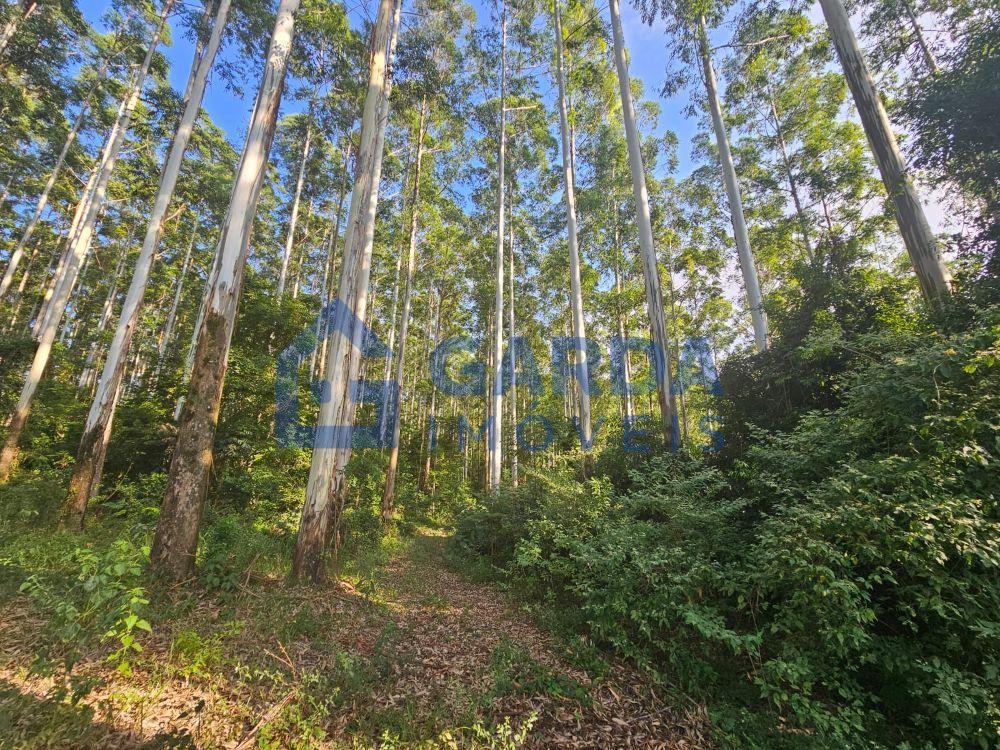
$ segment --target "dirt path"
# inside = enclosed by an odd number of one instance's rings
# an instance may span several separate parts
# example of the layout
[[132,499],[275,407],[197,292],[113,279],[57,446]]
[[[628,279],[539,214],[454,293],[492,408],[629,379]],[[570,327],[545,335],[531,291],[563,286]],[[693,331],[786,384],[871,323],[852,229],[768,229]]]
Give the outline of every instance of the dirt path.
[[679,709],[657,699],[642,680],[622,666],[608,665],[590,652],[572,657],[492,585],[475,583],[444,561],[445,538],[424,532],[405,542],[374,574],[320,588],[290,588],[278,579],[250,576],[231,594],[188,593],[167,604],[171,615],[156,622],[130,677],[117,674],[106,661],[107,648],[84,654],[72,673],[91,687],[76,705],[58,691],[59,675],[40,677],[28,672],[45,626],[22,598],[9,603],[0,631],[0,748],[90,748],[140,750],[159,748],[447,748],[707,748],[704,711],[693,704]]
[[498,721],[509,717],[514,726],[530,722],[529,747],[603,748],[705,748],[703,715],[694,706],[680,711],[659,701],[640,679],[620,666],[604,665],[602,678],[595,680],[582,667],[570,665],[552,639],[511,606],[493,586],[473,582],[443,564],[444,538],[426,534],[415,537],[405,554],[394,559],[382,574],[392,594],[388,604],[404,637],[399,640],[399,667],[393,671],[391,690],[375,698],[388,704],[416,697],[424,706],[462,694],[488,697],[487,711]]

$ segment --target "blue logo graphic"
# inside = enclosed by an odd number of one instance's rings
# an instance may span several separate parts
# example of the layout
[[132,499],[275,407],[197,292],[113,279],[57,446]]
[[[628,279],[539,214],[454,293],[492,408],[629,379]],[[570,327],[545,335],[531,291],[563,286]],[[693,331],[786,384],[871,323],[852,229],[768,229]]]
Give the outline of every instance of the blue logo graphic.
[[[306,359],[314,363],[324,341],[337,334],[359,342],[362,358],[389,360],[394,355],[347,305],[338,299],[331,302],[303,332],[278,356],[275,383],[276,415],[275,430],[279,446],[307,448],[391,448],[401,399],[399,384],[393,380],[354,380],[347,387],[353,404],[373,404],[376,412],[373,425],[327,425],[320,428],[300,423],[300,372]],[[610,380],[612,394],[641,396],[657,392],[665,378],[665,353],[649,339],[612,337],[608,341]],[[487,392],[487,367],[476,359],[481,342],[469,336],[446,338],[433,351],[429,365],[432,382],[442,394],[455,397],[484,397]],[[558,393],[572,379],[587,393],[598,397],[602,391],[596,377],[583,378],[581,366],[572,363],[570,353],[586,351],[589,371],[595,373],[603,360],[603,349],[596,340],[557,336],[551,340],[551,388]],[[688,339],[680,351],[678,370],[669,387],[676,396],[699,384],[709,394],[720,395],[721,386],[709,340],[698,337]],[[535,397],[545,394],[542,376],[527,338],[513,337],[503,357],[502,375],[495,387],[504,395],[514,382]],[[546,416],[527,414],[515,428],[519,448],[529,452],[546,451],[555,440],[556,428]],[[649,452],[654,419],[647,414],[625,419],[622,431],[623,448],[628,452]],[[492,418],[486,420],[477,431],[464,415],[457,418],[458,449],[463,451],[468,440],[494,439],[495,432]],[[647,358],[649,374],[644,380],[628,381],[626,363],[631,355],[642,353]],[[723,442],[714,417],[702,416],[697,429],[712,439],[707,450],[718,450]],[[589,438],[576,418],[573,423],[584,451],[590,450],[605,421],[600,417],[593,425]],[[311,381],[308,393],[321,404],[330,399],[330,380]],[[437,441],[437,424],[430,425],[432,450]],[[675,449],[679,442],[675,415],[673,441]]]

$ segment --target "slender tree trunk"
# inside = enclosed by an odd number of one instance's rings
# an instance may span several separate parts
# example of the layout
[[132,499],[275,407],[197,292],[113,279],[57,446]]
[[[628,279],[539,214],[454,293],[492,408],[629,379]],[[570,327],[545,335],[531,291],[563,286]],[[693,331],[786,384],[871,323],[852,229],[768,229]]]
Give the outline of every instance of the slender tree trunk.
[[120,279],[124,269],[130,242],[126,242],[123,248],[121,256],[117,264],[112,283],[100,314],[94,337],[85,362],[84,367],[78,382],[78,388],[82,391],[89,391],[96,375],[96,370],[94,366],[98,353],[101,348],[103,335],[110,320],[114,307],[114,302],[118,291]]
[[167,349],[172,338],[180,302],[191,262],[191,256],[198,236],[199,222],[197,214],[192,229],[191,236],[182,264],[172,303],[162,332],[158,342],[157,353],[157,363],[155,373],[159,375]]
[[29,18],[38,9],[38,4],[37,0],[22,0],[19,7],[11,10],[11,16],[0,32],[0,54],[3,54],[14,36],[21,23]]
[[68,495],[63,511],[66,524],[78,529],[82,524],[87,505],[99,488],[105,455],[129,352],[155,256],[163,230],[164,220],[176,186],[183,158],[199,114],[208,76],[221,42],[230,7],[230,0],[221,0],[210,39],[200,61],[196,55],[193,66],[196,70],[187,102],[166,158],[143,241],[118,323],[88,416],[79,448]]
[[502,474],[502,432],[503,382],[502,369],[504,293],[505,195],[506,121],[506,81],[507,11],[506,0],[502,0],[501,27],[500,121],[499,126],[497,196],[497,220],[498,224],[495,259],[495,321],[491,362],[492,372],[490,421],[487,430],[488,461],[487,488],[494,491],[500,486]]
[[[415,273],[418,242],[420,188],[420,181],[427,112],[426,97],[422,101],[417,132],[410,204],[409,248],[407,258],[407,266],[402,304],[398,353],[396,357],[396,383],[402,383],[404,372],[405,355],[411,307],[413,278]],[[401,427],[400,417],[398,407],[394,412],[392,424],[392,439],[381,507],[382,522],[387,525],[392,522],[395,482],[397,476]]]
[[291,207],[289,224],[285,244],[277,289],[277,295],[279,299],[283,296],[286,284],[289,261],[292,253],[297,225],[302,191],[303,190],[306,168],[311,151],[312,135],[311,108],[307,124],[302,153]]
[[[633,418],[633,411],[631,393],[631,381],[630,362],[627,350],[623,356],[622,377],[623,381],[622,406],[623,416],[627,422]],[[614,269],[614,277],[615,291],[618,298],[618,304],[621,305],[622,301],[621,275],[616,257]],[[624,315],[619,307],[616,315],[617,319],[619,338],[624,341],[627,336],[625,326]],[[615,243],[617,248],[618,229],[616,225],[615,230]]]
[[919,23],[919,21],[911,0],[902,0],[903,4],[908,16],[919,47],[920,47],[928,72],[937,75],[940,71],[937,60],[929,44]]
[[819,0],[846,78],[886,189],[894,205],[897,222],[924,296],[931,302],[950,293],[951,276],[940,255],[936,239],[927,220],[916,190],[907,172],[907,167],[899,148],[889,120],[850,24],[850,19],[841,0]]
[[0,481],[6,481],[17,458],[20,438],[27,421],[34,396],[48,362],[58,328],[83,259],[88,255],[99,211],[103,205],[108,184],[133,113],[139,99],[152,58],[166,24],[173,0],[166,0],[158,25],[150,41],[146,56],[138,72],[130,95],[124,100],[104,151],[100,172],[85,216],[82,220],[61,280],[52,298],[35,355],[10,422],[7,438],[0,456]]
[[[7,268],[0,283],[0,299],[5,296],[13,280],[14,275],[23,256],[25,247],[32,236],[47,205],[52,190],[61,172],[68,154],[80,131],[89,111],[91,100],[99,83],[94,83],[83,102],[80,111],[75,119],[39,198],[34,212],[10,257]],[[99,81],[102,74],[98,73]]]
[[[431,392],[428,413],[428,434],[427,449],[424,459],[423,466],[418,485],[420,490],[426,491],[429,483],[436,438],[436,383],[431,378]],[[440,335],[443,300],[443,296],[439,290],[437,308],[435,317],[434,330],[430,345],[430,351],[434,351],[437,347]],[[425,361],[429,360],[425,356]]]
[[768,345],[767,319],[764,312],[762,296],[749,238],[749,233],[745,218],[740,190],[718,93],[714,70],[711,59],[704,17],[699,17],[698,39],[712,121],[716,137],[725,186],[730,206],[734,235],[750,311],[756,346],[759,352],[766,350]]
[[572,334],[576,340],[575,369],[579,377],[580,409],[580,420],[584,443],[590,444],[592,427],[591,415],[589,371],[587,359],[586,334],[583,307],[575,196],[575,181],[574,160],[572,155],[566,99],[566,86],[563,68],[563,36],[559,0],[553,0],[556,41],[556,71],[558,86],[558,100],[561,128],[563,156],[563,168],[568,235]]
[[[397,318],[403,253],[398,253],[393,288],[393,296],[391,308],[390,329],[387,344],[388,354],[385,364],[383,378],[387,385],[383,390],[383,401],[387,403],[389,397],[388,386],[395,354]],[[379,443],[384,445],[387,434],[388,409],[382,408],[379,428]]]
[[310,251],[308,241],[310,233],[311,223],[314,207],[314,201],[311,199],[304,218],[305,230],[302,235],[301,242],[303,250],[299,255],[295,264],[295,271],[292,280],[292,298],[297,300],[302,288],[303,278],[306,273],[306,266],[310,258]]
[[653,238],[645,173],[638,131],[636,124],[623,38],[618,0],[610,0],[609,4],[614,40],[614,51],[622,105],[622,114],[628,149],[634,196],[637,210],[637,221],[645,286],[645,292],[651,336],[654,347],[652,366],[657,374],[658,395],[663,435],[668,446],[673,442],[673,423],[676,411],[670,386],[669,339],[667,334],[661,282]]
[[768,98],[773,120],[775,125],[776,135],[783,164],[800,227],[803,241],[808,256],[811,260],[814,254],[810,237],[809,224],[800,196],[797,182],[794,175],[775,101],[768,86]]
[[151,551],[151,565],[160,575],[173,580],[183,579],[193,571],[200,522],[212,464],[212,452],[231,342],[259,195],[275,130],[293,40],[295,15],[300,0],[281,0],[243,153],[235,178],[229,206],[216,249],[217,261],[208,282],[206,307],[197,343],[188,394],[178,424],[178,433],[170,468],[167,488]]
[[[43,328],[46,324],[54,295],[63,278],[66,267],[72,254],[74,244],[79,236],[82,225],[90,207],[99,179],[106,155],[111,142],[109,138],[97,162],[92,169],[79,201],[55,269],[47,285],[41,301],[41,305],[32,328],[32,334],[36,339],[40,337]],[[123,108],[127,100],[123,100],[118,116],[123,114]],[[113,129],[111,135],[117,132]]]
[[514,294],[515,286],[514,282],[515,262],[515,236],[513,211],[511,210],[509,238],[510,269],[509,278],[509,308],[508,331],[511,342],[508,359],[511,376],[511,396],[510,401],[511,423],[511,438],[510,457],[511,479],[512,486],[516,488],[519,484],[518,465],[518,447],[517,428],[518,422],[517,399],[517,378],[515,366],[516,360],[513,342],[515,338],[515,298]]
[[321,580],[324,574],[325,547],[330,537],[335,536],[339,523],[345,469],[351,454],[351,429],[333,430],[333,425],[353,425],[357,406],[350,397],[349,386],[358,377],[363,329],[356,323],[366,317],[374,227],[392,80],[388,66],[395,49],[401,12],[401,0],[380,0],[371,49],[368,88],[363,113],[356,179],[346,228],[342,269],[338,297],[344,317],[336,338],[330,345],[326,368],[329,398],[320,405],[316,440],[292,566],[292,576],[297,579]]
[[326,308],[330,277],[332,270],[332,250],[338,228],[336,224],[336,214],[331,217],[331,224],[322,244],[325,250],[324,255],[322,282],[314,293],[318,293],[320,304],[320,313],[317,317],[314,333],[315,337],[315,345],[311,353],[309,369],[310,376],[314,377],[316,373],[318,355],[322,346],[321,342],[323,333],[323,322],[325,318],[322,311]]
[[[332,299],[334,274],[337,245],[340,238],[340,228],[343,221],[343,211],[346,197],[349,187],[348,177],[349,173],[348,166],[353,146],[348,132],[347,145],[344,151],[345,181],[339,197],[333,237],[328,259],[330,270],[330,280],[324,291],[324,309],[328,309]],[[322,380],[325,376],[327,353],[329,344],[330,316],[324,315],[324,329],[322,334],[318,376]],[[340,269],[343,270],[343,262]]]

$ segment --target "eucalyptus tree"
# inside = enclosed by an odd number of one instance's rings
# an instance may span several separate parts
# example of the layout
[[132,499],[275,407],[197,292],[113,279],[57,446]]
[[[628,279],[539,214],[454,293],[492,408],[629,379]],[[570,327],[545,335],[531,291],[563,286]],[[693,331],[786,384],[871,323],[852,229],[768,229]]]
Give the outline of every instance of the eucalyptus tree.
[[46,209],[54,187],[61,176],[68,157],[87,121],[95,95],[98,94],[108,67],[105,61],[94,69],[88,66],[82,70],[77,82],[80,89],[84,92],[79,103],[77,113],[64,137],[62,145],[57,155],[37,201],[35,208],[8,260],[7,267],[0,282],[0,298],[4,297],[8,291],[24,254],[25,248],[32,237]]
[[672,444],[676,411],[671,392],[671,378],[669,360],[670,347],[666,323],[659,266],[653,238],[646,174],[636,122],[618,0],[610,0],[609,4],[614,45],[614,55],[620,90],[622,118],[627,142],[645,289],[646,301],[652,344],[662,431],[667,444]]
[[231,6],[230,0],[219,0],[207,43],[194,55],[186,89],[183,111],[166,156],[158,187],[124,304],[84,428],[64,510],[65,522],[72,527],[81,527],[87,505],[99,488],[105,455],[130,348],[166,217],[179,177],[184,155],[195,127],[211,69],[221,45]]
[[293,41],[295,17],[300,0],[283,0],[279,4],[259,90],[227,213],[216,248],[217,259],[206,287],[206,304],[196,346],[190,384],[178,424],[177,437],[171,462],[167,487],[151,551],[151,565],[160,574],[175,581],[186,577],[193,568],[201,517],[211,465],[212,450],[229,352],[251,238],[250,234],[283,92],[285,75]]
[[569,264],[572,334],[576,342],[575,367],[579,381],[579,390],[581,437],[584,443],[590,444],[592,437],[591,402],[591,377],[588,369],[586,339],[580,266],[580,252],[578,239],[574,165],[574,153],[571,140],[564,68],[564,34],[561,19],[560,0],[553,0],[553,17],[555,36],[555,76],[557,80],[557,98],[560,123],[566,215],[569,255]]
[[365,321],[371,269],[372,246],[392,81],[389,65],[395,50],[401,14],[401,0],[381,0],[373,31],[368,76],[368,86],[362,119],[356,175],[345,235],[338,298],[341,308],[335,329],[339,334],[329,347],[326,367],[328,398],[321,404],[309,477],[292,566],[294,578],[320,580],[323,576],[328,529],[335,529],[339,521],[340,492],[344,481],[344,471],[350,458],[356,403],[352,400],[351,384],[356,381],[360,370],[363,330],[357,321]]
[[[462,3],[445,3],[440,0],[425,0],[414,7],[422,20],[413,30],[402,36],[399,55],[397,94],[413,103],[417,109],[415,126],[409,149],[412,156],[408,205],[408,241],[399,324],[398,345],[393,341],[397,384],[402,384],[406,354],[421,216],[421,182],[426,179],[434,181],[434,155],[430,154],[430,169],[426,177],[423,169],[428,131],[433,129],[429,138],[447,140],[449,131],[456,127],[456,114],[451,103],[457,99],[456,73],[461,63],[457,41],[470,17],[469,7]],[[390,410],[392,423],[387,426],[386,433],[390,440],[388,463],[381,507],[383,523],[389,523],[392,518],[400,449],[401,420],[398,406]],[[435,418],[436,390],[432,387],[428,420]],[[442,300],[439,296],[437,315],[440,322]],[[395,332],[395,310],[391,326]],[[440,150],[444,145],[439,145],[433,150]]]
[[60,322],[82,263],[88,255],[96,227],[98,216],[104,205],[108,185],[145,83],[156,49],[165,30],[173,0],[166,0],[164,4],[147,47],[145,56],[134,76],[127,96],[122,100],[115,123],[108,136],[98,169],[94,171],[92,191],[80,202],[86,209],[78,213],[79,222],[70,236],[67,251],[68,258],[46,313],[40,332],[38,345],[9,425],[7,438],[0,454],[0,480],[6,481],[17,457],[20,438],[28,417],[33,399],[49,359]]
[[841,0],[819,0],[846,79],[884,184],[893,204],[897,223],[921,289],[926,299],[932,302],[950,293],[951,276],[941,256],[939,246],[928,222],[905,160],[900,150],[886,112],[851,25],[850,18]]
[[[731,149],[728,131],[718,89],[710,44],[707,18],[714,21],[727,9],[728,3],[698,3],[691,0],[634,0],[649,24],[658,14],[666,21],[670,38],[670,46],[686,65],[700,68],[700,75],[706,91],[707,106],[716,139],[719,160],[731,214],[734,239],[737,249],[757,350],[764,351],[768,344],[767,324],[762,295],[743,207],[743,199]],[[681,72],[669,86],[675,87],[689,76],[686,72]]]
[[[409,237],[399,325],[399,341],[396,356],[396,384],[402,384],[411,311],[412,288],[416,267],[420,209],[420,187],[427,126],[428,106],[426,95],[424,95],[419,106],[418,123],[416,127],[411,148],[414,153],[409,201]],[[392,521],[395,485],[399,460],[400,416],[398,408],[393,408],[392,418],[389,457],[381,506],[381,516],[383,524],[388,524]]]

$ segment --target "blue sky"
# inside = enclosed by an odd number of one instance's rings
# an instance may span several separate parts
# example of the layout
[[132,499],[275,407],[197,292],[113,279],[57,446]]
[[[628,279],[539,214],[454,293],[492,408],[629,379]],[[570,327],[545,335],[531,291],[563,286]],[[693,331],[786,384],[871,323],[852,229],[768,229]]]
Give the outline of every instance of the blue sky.
[[[679,177],[690,172],[690,140],[697,128],[697,122],[680,114],[687,101],[687,92],[669,100],[657,96],[664,80],[666,54],[663,27],[645,25],[628,1],[622,3],[623,28],[631,57],[631,75],[644,81],[647,98],[660,100],[662,111],[657,131],[659,136],[669,128],[677,133],[681,141]],[[227,89],[217,75],[212,77],[204,101],[204,108],[238,148],[242,145],[263,61],[263,49],[259,65],[237,60],[231,48],[224,48],[221,58],[231,60],[244,71],[245,91],[241,98]],[[172,46],[163,50],[171,65],[170,80],[175,89],[182,90],[186,82],[194,47],[181,30],[174,29]],[[349,13],[353,27],[359,28],[365,16],[361,6],[366,6],[370,18],[375,14],[378,0],[360,0],[346,4],[354,9]],[[101,15],[108,5],[102,0],[81,0],[81,7],[88,20],[99,27]],[[481,27],[491,22],[492,0],[472,0]],[[301,103],[286,100],[284,112],[295,112]]]

